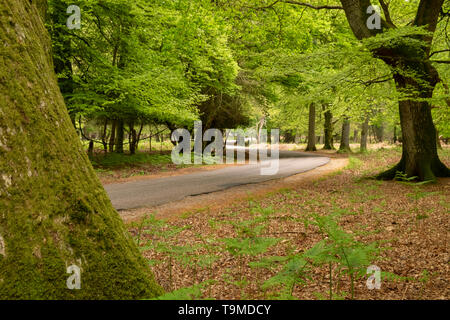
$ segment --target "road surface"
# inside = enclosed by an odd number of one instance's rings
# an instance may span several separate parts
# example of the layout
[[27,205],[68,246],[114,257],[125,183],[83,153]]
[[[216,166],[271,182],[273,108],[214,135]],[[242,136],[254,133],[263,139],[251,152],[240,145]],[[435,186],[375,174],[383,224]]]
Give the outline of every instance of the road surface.
[[124,210],[161,205],[166,203],[180,200],[188,196],[192,196],[224,190],[233,187],[242,185],[258,183],[266,181],[288,177],[299,173],[308,171],[328,163],[330,159],[326,157],[311,155],[299,152],[283,151],[279,151],[279,171],[274,175],[261,175],[261,166],[268,167],[269,163],[265,161],[255,164],[227,167],[215,170],[204,171],[183,175],[153,179],[133,181],[124,183],[107,184],[105,188],[111,200],[114,207],[118,210]]

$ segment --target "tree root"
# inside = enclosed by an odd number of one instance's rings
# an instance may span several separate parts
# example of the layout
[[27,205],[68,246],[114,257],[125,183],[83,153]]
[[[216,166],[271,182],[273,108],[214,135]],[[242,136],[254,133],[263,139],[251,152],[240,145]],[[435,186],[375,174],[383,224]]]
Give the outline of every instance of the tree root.
[[[427,164],[418,164],[419,168],[415,169],[419,174],[411,174],[407,172],[408,176],[417,176],[420,181],[436,181],[436,178],[441,177],[450,177],[450,169],[436,157],[431,163]],[[397,172],[406,172],[404,157],[403,156],[399,163],[392,168],[379,174],[374,177],[378,180],[393,180],[396,176]]]

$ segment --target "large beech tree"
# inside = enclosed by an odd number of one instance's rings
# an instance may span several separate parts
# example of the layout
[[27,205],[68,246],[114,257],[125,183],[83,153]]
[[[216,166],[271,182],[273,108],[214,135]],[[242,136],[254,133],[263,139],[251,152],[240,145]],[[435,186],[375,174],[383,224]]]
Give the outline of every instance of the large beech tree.
[[[419,36],[415,35],[410,40],[421,40],[422,46],[414,45],[415,41],[402,41],[396,46],[383,46],[370,48],[374,56],[381,59],[391,68],[396,86],[398,91],[409,90],[409,98],[399,100],[399,108],[403,139],[403,151],[401,160],[394,168],[378,176],[383,179],[393,179],[397,171],[405,172],[409,176],[417,176],[422,180],[433,180],[437,177],[450,177],[450,171],[439,159],[436,144],[436,130],[432,120],[431,105],[428,99],[432,98],[434,89],[440,80],[438,73],[429,58],[432,41],[444,0],[420,0],[415,18],[412,25],[418,27],[423,27],[430,33]],[[371,14],[367,14],[367,9],[371,4],[371,0],[341,0],[348,21],[353,32],[358,39],[363,39],[373,37],[379,32],[383,32],[396,27],[390,17],[389,10],[384,1],[381,2],[386,20],[382,20],[382,30],[369,30],[366,24]]]
[[[450,170],[439,160],[436,144],[436,130],[432,118],[430,99],[433,95],[434,89],[441,80],[437,71],[430,59],[430,52],[434,35],[440,15],[443,14],[443,9],[444,0],[420,0],[416,11],[414,20],[407,25],[424,28],[427,32],[408,35],[404,35],[402,41],[392,42],[379,42],[378,46],[373,42],[369,49],[375,57],[381,59],[391,69],[393,78],[398,92],[408,92],[408,96],[399,100],[399,110],[401,122],[403,149],[401,161],[393,168],[380,174],[377,178],[384,179],[393,179],[398,171],[404,172],[409,176],[416,176],[423,180],[433,180],[437,177],[450,177]],[[275,0],[264,8],[269,8],[282,3],[310,8],[318,10],[344,10],[347,19],[353,33],[359,40],[370,40],[381,34],[397,29],[391,16],[387,2],[382,0],[380,2],[385,19],[381,18],[381,29],[369,29],[366,24],[374,12],[367,9],[373,4],[370,0],[341,0],[341,5],[323,5],[309,2],[290,0]],[[417,45],[418,41],[422,45]]]
[[[51,49],[49,37],[44,27],[43,18],[46,8],[46,0],[0,0],[0,217],[0,299],[119,299],[150,298],[160,294],[162,290],[155,282],[152,275],[117,213],[113,208],[91,166],[72,125],[59,89],[50,55]],[[75,265],[81,269],[81,290],[68,290],[66,283],[68,278],[67,267]]]

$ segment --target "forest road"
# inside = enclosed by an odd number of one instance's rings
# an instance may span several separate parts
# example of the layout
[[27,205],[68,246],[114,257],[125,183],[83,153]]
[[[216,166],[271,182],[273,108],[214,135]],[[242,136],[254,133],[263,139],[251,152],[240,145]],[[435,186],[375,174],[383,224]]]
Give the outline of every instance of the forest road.
[[176,176],[152,179],[110,184],[104,186],[110,198],[113,205],[116,210],[127,210],[160,205],[171,202],[181,200],[186,197],[210,193],[228,189],[236,186],[259,183],[271,180],[285,178],[293,175],[311,170],[329,163],[330,159],[326,157],[313,155],[300,152],[279,150],[279,168],[277,173],[272,175],[261,175],[261,168],[268,168],[270,164],[268,160],[253,164],[249,164],[238,166],[231,166],[215,170],[211,170]]

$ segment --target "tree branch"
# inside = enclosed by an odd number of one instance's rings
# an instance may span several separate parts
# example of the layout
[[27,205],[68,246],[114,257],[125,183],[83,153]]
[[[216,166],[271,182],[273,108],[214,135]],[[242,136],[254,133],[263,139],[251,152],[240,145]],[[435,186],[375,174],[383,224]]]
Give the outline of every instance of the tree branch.
[[393,27],[396,28],[396,27],[393,22],[389,11],[389,4],[386,4],[384,0],[379,0],[381,6],[383,10],[385,16],[386,22],[387,23]]
[[430,54],[429,57],[430,58],[435,54],[445,52],[449,52],[450,50],[450,49],[445,49],[443,50],[435,51]]
[[296,5],[309,7],[310,8],[318,10],[323,9],[336,9],[341,10],[345,9],[341,6],[333,5],[313,5],[309,3],[301,2],[293,0],[280,0],[280,2]]
[[449,64],[450,64],[450,60],[430,60],[430,62],[434,63]]

